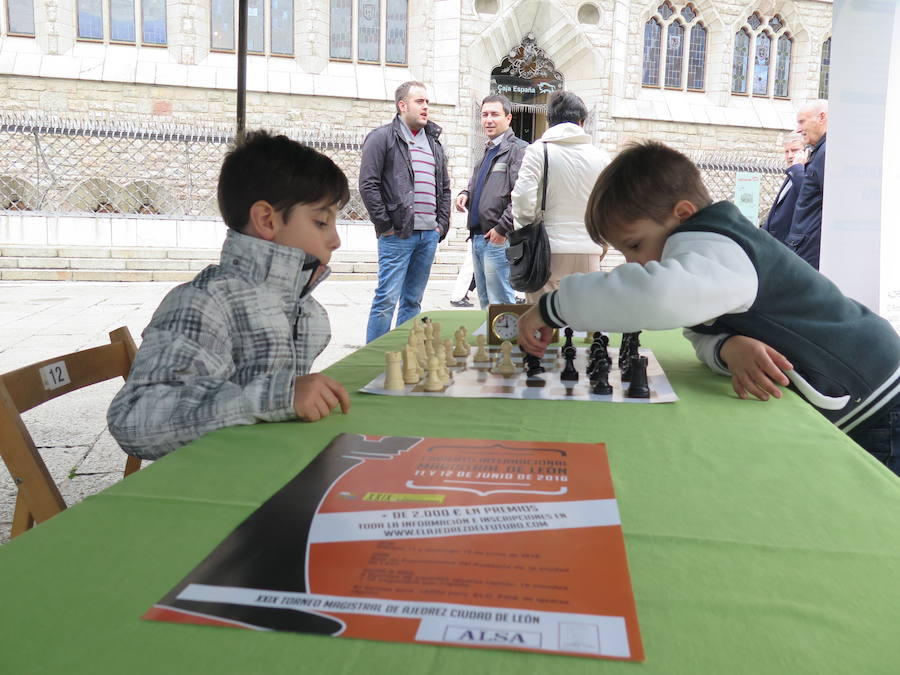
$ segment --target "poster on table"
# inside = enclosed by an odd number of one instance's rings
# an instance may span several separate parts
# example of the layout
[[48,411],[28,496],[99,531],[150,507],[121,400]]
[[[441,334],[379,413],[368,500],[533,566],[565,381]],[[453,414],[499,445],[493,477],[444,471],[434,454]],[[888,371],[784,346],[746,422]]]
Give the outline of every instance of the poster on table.
[[628,660],[644,660],[618,509],[604,445],[563,443],[372,436],[340,434],[310,464],[236,528],[206,559],[143,616],[152,620],[322,634],[329,636],[487,648],[504,648]]

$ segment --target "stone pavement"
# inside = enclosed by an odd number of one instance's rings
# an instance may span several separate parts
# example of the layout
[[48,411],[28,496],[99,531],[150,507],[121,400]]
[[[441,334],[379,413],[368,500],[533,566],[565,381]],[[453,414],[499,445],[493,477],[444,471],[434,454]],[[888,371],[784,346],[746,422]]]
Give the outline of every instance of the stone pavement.
[[[126,324],[139,345],[141,333],[165,293],[177,284],[165,282],[102,283],[94,282],[22,282],[0,281],[0,373],[39,361],[108,342],[108,331]],[[67,503],[71,505],[119,480],[124,468],[125,456],[106,429],[105,415],[109,403],[123,383],[118,379],[90,387],[52,401],[26,413],[23,418]],[[364,344],[366,320],[376,282],[328,280],[315,291],[315,296],[329,311],[333,335],[331,343],[316,361],[314,369],[318,371],[342,358]],[[0,545],[8,540],[16,491],[4,464],[0,461]],[[428,285],[423,302],[423,311],[452,308],[449,302],[453,281],[431,281]]]

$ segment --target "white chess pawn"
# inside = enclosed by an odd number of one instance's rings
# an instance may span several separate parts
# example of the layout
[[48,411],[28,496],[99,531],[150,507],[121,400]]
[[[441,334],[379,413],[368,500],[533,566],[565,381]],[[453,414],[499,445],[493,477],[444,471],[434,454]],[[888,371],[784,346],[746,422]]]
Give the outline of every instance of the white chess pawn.
[[512,344],[508,341],[504,341],[501,345],[501,351],[502,355],[500,360],[494,369],[494,372],[503,375],[510,375],[515,374],[519,371],[511,358]]
[[490,362],[491,360],[490,356],[487,352],[486,347],[486,339],[484,335],[478,335],[476,338],[477,350],[473,358],[473,362]]
[[445,386],[444,382],[442,382],[440,374],[440,361],[436,356],[432,356],[430,360],[426,380],[423,386],[423,390],[427,392],[434,392],[443,391]]
[[453,343],[449,339],[445,339],[444,342],[445,364],[448,367],[453,367],[457,366],[457,362],[454,354],[454,350]]
[[385,354],[386,368],[384,386],[385,390],[403,390],[405,386],[404,380],[401,368],[401,354],[397,351],[387,351]]
[[439,375],[441,380],[444,385],[449,385],[451,382],[451,374],[445,363],[445,360],[436,355],[435,357],[438,362],[438,367]]
[[453,357],[467,357],[469,352],[468,344],[465,341],[465,337],[462,331],[458,329],[454,334],[455,340],[455,346],[453,350]]
[[405,363],[403,373],[403,379],[406,384],[416,384],[420,379],[421,375],[419,366],[415,351],[413,348],[407,345],[404,350],[405,358]]

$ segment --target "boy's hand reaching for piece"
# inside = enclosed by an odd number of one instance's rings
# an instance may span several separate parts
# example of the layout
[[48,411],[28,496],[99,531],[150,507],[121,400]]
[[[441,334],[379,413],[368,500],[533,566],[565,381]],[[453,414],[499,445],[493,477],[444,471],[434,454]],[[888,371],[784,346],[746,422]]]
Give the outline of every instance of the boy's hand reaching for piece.
[[544,323],[537,304],[521,316],[519,320],[517,342],[521,349],[532,355],[542,357],[550,341],[552,334],[552,329]]
[[780,353],[761,341],[745,336],[735,335],[725,340],[720,350],[720,356],[732,374],[732,382],[734,390],[740,398],[745,399],[750,395],[764,401],[768,400],[770,394],[776,398],[780,398],[782,393],[778,385],[787,386],[790,382],[784,371],[793,369],[792,364]]
[[317,421],[329,415],[333,409],[339,405],[344,414],[348,413],[350,409],[349,395],[341,383],[321,373],[316,373],[303,376],[298,376],[295,380],[295,388],[293,402],[293,406],[296,413],[301,420],[311,422]]

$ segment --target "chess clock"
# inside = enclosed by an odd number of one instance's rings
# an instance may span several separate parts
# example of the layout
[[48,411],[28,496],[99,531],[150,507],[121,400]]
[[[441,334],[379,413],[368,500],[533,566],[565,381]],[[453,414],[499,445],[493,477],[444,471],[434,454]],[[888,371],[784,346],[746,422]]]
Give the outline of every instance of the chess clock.
[[[519,317],[534,306],[530,304],[490,304],[488,308],[488,317],[487,324],[488,344],[499,345],[504,341],[508,341],[514,344],[517,342]],[[558,337],[558,331],[554,331],[552,341],[556,341]]]
[[518,324],[520,316],[533,306],[526,304],[490,304],[488,310],[487,331],[489,344],[498,345],[505,341],[516,343],[518,332]]

